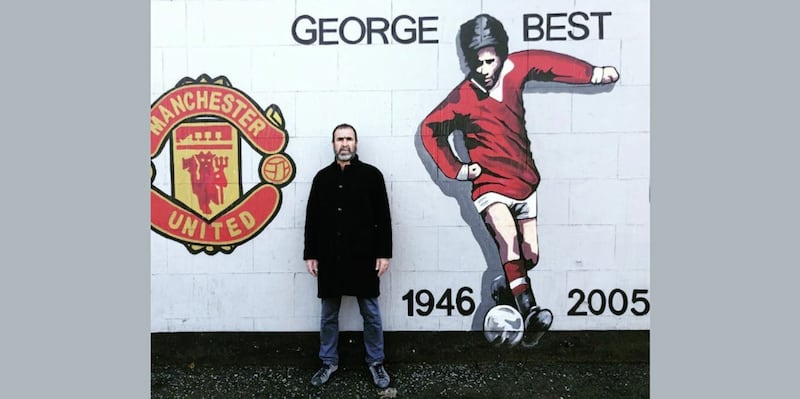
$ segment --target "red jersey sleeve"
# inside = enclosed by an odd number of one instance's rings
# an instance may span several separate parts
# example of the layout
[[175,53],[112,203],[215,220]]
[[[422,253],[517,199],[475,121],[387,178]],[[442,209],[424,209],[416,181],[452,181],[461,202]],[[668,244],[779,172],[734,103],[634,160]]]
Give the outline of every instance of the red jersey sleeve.
[[460,88],[464,86],[459,86],[423,120],[420,130],[421,138],[424,147],[443,174],[449,178],[455,179],[463,164],[454,154],[449,144],[448,137],[453,131],[464,128],[463,124],[457,112],[460,94]]
[[527,73],[525,80],[552,81],[561,83],[578,84],[589,83],[591,78],[594,66],[580,59],[567,55],[545,50],[525,50],[509,55],[509,59],[513,61],[515,65]]

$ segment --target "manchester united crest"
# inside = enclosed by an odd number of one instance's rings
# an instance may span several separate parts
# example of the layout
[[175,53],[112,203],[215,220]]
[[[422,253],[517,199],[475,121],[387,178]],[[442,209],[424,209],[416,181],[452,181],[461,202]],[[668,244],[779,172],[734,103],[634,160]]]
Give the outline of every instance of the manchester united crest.
[[[205,74],[196,79],[184,78],[172,89],[161,96],[151,107],[151,228],[161,235],[185,244],[190,253],[230,253],[239,245],[258,235],[276,215],[281,203],[281,188],[293,179],[295,172],[294,162],[284,151],[288,141],[284,119],[278,106],[273,104],[263,110],[248,96],[232,86],[224,75],[214,79]],[[153,159],[164,156],[168,157],[168,182],[159,187],[154,183],[157,172]]]

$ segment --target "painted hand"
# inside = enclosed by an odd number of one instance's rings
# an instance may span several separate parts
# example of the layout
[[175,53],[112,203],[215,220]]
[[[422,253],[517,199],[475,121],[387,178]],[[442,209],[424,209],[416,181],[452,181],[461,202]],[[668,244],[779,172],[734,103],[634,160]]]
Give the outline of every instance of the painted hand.
[[611,66],[607,66],[603,67],[594,67],[592,75],[590,82],[593,84],[605,84],[612,83],[616,82],[619,78],[619,74],[615,67]]
[[475,179],[482,173],[482,169],[479,164],[475,163],[471,163],[468,167],[468,180],[473,180]]

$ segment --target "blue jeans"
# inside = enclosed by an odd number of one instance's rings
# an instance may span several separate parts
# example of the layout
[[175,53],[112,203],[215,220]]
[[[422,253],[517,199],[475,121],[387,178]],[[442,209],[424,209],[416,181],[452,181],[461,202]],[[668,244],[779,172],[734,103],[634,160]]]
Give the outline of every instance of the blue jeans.
[[[365,361],[369,364],[384,361],[384,343],[381,317],[378,298],[365,298],[357,297],[358,303],[363,322],[363,336],[366,353]],[[341,297],[321,298],[320,350],[318,355],[324,364],[338,365],[339,358],[338,349],[339,330],[338,326]]]

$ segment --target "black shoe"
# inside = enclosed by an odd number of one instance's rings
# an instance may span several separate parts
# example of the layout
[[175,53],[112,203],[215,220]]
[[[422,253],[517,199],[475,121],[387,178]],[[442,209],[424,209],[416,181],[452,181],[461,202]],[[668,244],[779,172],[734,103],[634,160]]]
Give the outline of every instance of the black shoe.
[[312,386],[318,387],[326,383],[334,372],[338,369],[337,365],[324,364],[321,369],[320,369],[312,376],[311,383]]
[[390,382],[390,378],[386,372],[384,368],[382,363],[372,363],[368,367],[373,379],[374,384],[379,388],[384,389],[389,387]]
[[524,334],[522,340],[522,346],[530,348],[535,346],[538,344],[539,340],[550,327],[553,320],[552,312],[548,309],[540,309],[539,307],[535,307],[525,319],[524,330]]

